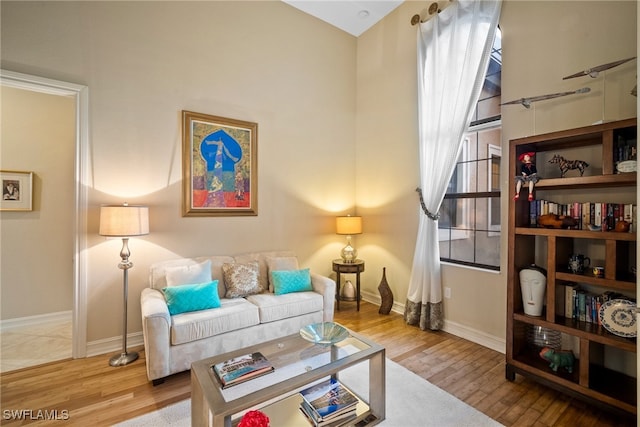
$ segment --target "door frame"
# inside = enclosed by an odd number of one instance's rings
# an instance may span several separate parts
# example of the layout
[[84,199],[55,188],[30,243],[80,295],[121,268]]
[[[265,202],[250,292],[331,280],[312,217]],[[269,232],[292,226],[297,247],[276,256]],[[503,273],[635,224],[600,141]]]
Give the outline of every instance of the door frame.
[[0,69],[0,85],[49,94],[75,98],[75,152],[74,163],[75,167],[74,176],[75,180],[74,213],[73,303],[72,314],[72,358],[86,358],[87,348],[87,232],[88,192],[90,185],[88,97],[88,87],[72,83]]

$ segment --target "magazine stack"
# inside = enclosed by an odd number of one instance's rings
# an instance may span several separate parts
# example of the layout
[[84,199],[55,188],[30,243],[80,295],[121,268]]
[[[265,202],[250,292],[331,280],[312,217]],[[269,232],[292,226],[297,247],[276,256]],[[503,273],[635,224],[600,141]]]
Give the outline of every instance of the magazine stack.
[[257,352],[241,356],[210,366],[220,381],[223,389],[274,371],[274,368],[262,353]]
[[302,401],[300,409],[310,423],[316,427],[331,427],[340,426],[345,424],[356,417],[356,407],[359,399],[354,395],[336,379],[331,378],[301,391]]

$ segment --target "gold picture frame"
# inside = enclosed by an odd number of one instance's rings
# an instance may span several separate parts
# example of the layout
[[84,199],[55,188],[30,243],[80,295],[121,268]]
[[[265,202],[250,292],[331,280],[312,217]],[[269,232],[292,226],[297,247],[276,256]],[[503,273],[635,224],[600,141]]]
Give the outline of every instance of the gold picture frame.
[[257,216],[257,195],[257,123],[221,117],[188,111],[182,111],[183,167],[183,216]]
[[0,182],[2,186],[2,200],[0,200],[0,211],[33,211],[33,172],[22,171],[0,170]]

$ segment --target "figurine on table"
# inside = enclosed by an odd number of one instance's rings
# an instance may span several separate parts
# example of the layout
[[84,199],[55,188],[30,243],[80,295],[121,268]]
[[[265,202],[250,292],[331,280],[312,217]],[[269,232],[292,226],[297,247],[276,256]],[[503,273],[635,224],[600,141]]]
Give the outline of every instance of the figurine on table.
[[520,155],[518,159],[521,163],[520,171],[521,173],[515,177],[516,183],[516,190],[514,200],[518,200],[520,191],[523,183],[528,183],[528,187],[529,191],[528,200],[533,201],[533,192],[534,186],[539,180],[536,167],[534,163],[532,163],[532,157],[536,154],[533,152],[527,152]]

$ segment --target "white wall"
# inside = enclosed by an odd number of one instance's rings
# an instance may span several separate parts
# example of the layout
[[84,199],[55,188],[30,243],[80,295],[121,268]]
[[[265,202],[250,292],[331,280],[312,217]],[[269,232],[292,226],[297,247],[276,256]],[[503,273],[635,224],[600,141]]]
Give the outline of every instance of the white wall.
[[[364,290],[374,296],[384,267],[396,301],[405,303],[419,211],[415,189],[418,179],[415,73],[415,28],[408,24],[412,15],[428,8],[429,2],[407,1],[382,21],[357,39],[279,2],[81,2],[2,2],[2,68],[87,85],[90,89],[91,136],[93,172],[90,187],[90,264],[88,340],[93,341],[120,335],[121,273],[117,268],[120,242],[97,237],[99,204],[125,201],[151,205],[151,235],[130,242],[135,267],[131,272],[130,331],[140,331],[138,297],[151,262],[177,256],[232,253],[264,249],[294,249],[303,263],[321,273],[330,274],[330,260],[336,257],[345,240],[333,234],[333,214],[357,211],[364,219],[364,233],[353,240],[367,265],[362,277]],[[636,2],[532,2],[507,0],[503,5],[504,56],[503,95],[504,100],[581,87],[586,81],[562,81],[562,76],[581,69],[636,54]],[[181,150],[179,112],[184,109],[259,123],[259,216],[250,218],[181,218],[180,213]],[[496,339],[505,339],[506,234],[503,238],[502,272],[498,274],[447,266],[443,270],[444,284],[452,289],[452,298],[444,301],[448,328],[460,328]],[[536,106],[536,131],[541,132],[587,124],[597,120],[601,98],[595,87],[590,95]],[[635,61],[611,75],[618,83],[607,87],[608,119],[636,116],[635,99],[628,100],[628,82],[635,77]],[[508,140],[531,132],[531,110],[504,109],[504,146]],[[508,158],[503,163],[503,221],[506,225],[506,205]]]
[[12,319],[72,310],[73,290],[73,259],[74,161],[75,155],[74,100],[71,98],[0,86],[0,98],[2,102],[1,129],[0,169],[33,172],[33,211],[0,212],[0,294],[1,298],[0,319]]
[[[230,254],[269,249],[290,249],[297,252],[301,263],[324,275],[331,273],[331,260],[339,252],[344,240],[334,234],[334,214],[350,212],[354,203],[355,71],[356,38],[280,2],[2,2],[2,68],[89,86],[92,179],[89,185],[89,225],[88,342],[94,342],[121,335],[122,273],[117,267],[121,241],[97,236],[100,204],[125,202],[149,204],[151,234],[129,241],[134,267],[130,272],[129,332],[141,331],[139,293],[147,284],[148,264],[162,259],[209,254]],[[258,217],[182,218],[181,213],[181,109],[258,123]]]
[[409,24],[411,16],[420,10],[419,3],[407,2],[396,9],[381,22],[358,38],[358,78],[356,157],[356,196],[358,211],[363,217],[363,233],[357,240],[360,257],[366,261],[366,269],[362,276],[364,290],[376,295],[382,274],[382,268],[386,266],[386,277],[394,295],[394,301],[401,304],[405,303],[415,244],[418,221],[417,188],[419,181],[417,135],[416,55],[415,28]]
[[[361,257],[367,260],[367,270],[363,275],[363,286],[366,292],[376,295],[382,267],[387,266],[387,278],[397,302],[404,305],[409,282],[419,214],[419,202],[415,189],[419,183],[417,135],[416,54],[416,28],[410,25],[410,18],[417,13],[427,16],[428,1],[411,1],[404,3],[381,22],[358,38],[358,78],[356,157],[356,197],[359,214],[363,214],[364,232],[357,241]],[[599,64],[635,56],[637,39],[636,2],[590,1],[547,2],[505,0],[500,21],[503,37],[502,101],[573,90],[590,84],[592,91],[586,95],[538,103],[530,110],[517,106],[503,107],[503,153],[508,153],[508,140],[522,136],[587,125],[602,119],[603,79],[584,78],[563,81],[562,77]],[[443,285],[451,289],[451,299],[444,299],[445,328],[498,348],[504,344],[506,317],[506,260],[508,251],[505,232],[502,238],[501,272],[497,274],[463,267],[443,265]],[[635,83],[636,61],[632,61],[606,74],[605,120],[636,117],[636,98],[628,94]],[[502,224],[507,225],[507,200],[513,190],[507,187],[509,158],[502,157]]]

